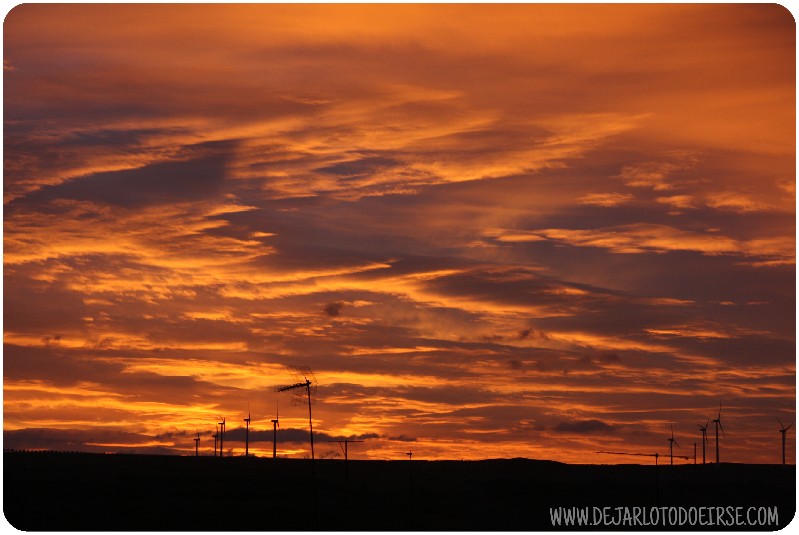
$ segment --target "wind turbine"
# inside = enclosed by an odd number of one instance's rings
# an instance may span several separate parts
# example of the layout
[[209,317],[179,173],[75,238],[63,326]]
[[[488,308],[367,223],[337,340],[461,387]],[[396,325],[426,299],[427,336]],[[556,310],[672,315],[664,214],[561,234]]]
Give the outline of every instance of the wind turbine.
[[716,442],[715,446],[716,450],[716,464],[719,464],[719,441],[718,432],[720,427],[722,431],[722,435],[726,438],[726,435],[721,424],[720,414],[721,412],[721,405],[720,403],[719,410],[717,419],[711,421],[715,424],[715,438]]
[[219,435],[218,424],[216,430],[217,431],[213,434],[214,442],[214,457],[218,456],[217,455],[217,448]]
[[225,417],[222,417],[222,422],[219,423],[221,431],[220,434],[220,439],[219,454],[220,458],[223,457],[223,447],[225,428]]
[[271,421],[273,424],[273,459],[276,459],[276,443],[277,429],[279,429],[279,401],[276,407],[276,419],[272,419]]
[[[314,473],[314,462],[315,458],[314,453],[312,418],[312,405],[314,401],[312,398],[312,389],[314,394],[316,393],[317,383],[314,375],[310,368],[306,366],[293,366],[295,383],[290,385],[275,388],[275,392],[281,392],[305,388],[307,393],[307,402],[309,410],[310,443],[312,458],[312,473]],[[304,405],[306,401],[301,394],[294,393],[291,404]]]
[[673,445],[676,444],[679,448],[679,444],[676,441],[674,437],[673,430],[673,424],[671,427],[671,437],[667,439],[669,442],[670,464],[671,465],[673,465]]
[[710,422],[708,418],[708,420],[704,426],[697,424],[702,434],[702,444],[703,464],[707,463],[706,462],[706,444],[708,443],[707,434],[707,428]]
[[249,428],[251,420],[251,415],[248,409],[248,417],[243,420],[246,422],[245,443],[245,457],[248,457],[248,452],[249,432]]
[[[404,455],[408,456],[409,461],[413,460],[412,459],[413,452],[409,449],[408,451],[395,451],[395,453],[403,454]],[[329,441],[332,442],[334,441]]]
[[196,438],[192,439],[195,441],[195,454],[196,458],[199,454],[198,453],[198,447],[200,439],[200,435],[198,430]]
[[786,432],[791,428],[793,424],[791,424],[786,428],[783,423],[777,417],[777,420],[780,424],[781,428],[780,430],[782,437],[782,466],[785,467],[785,452],[786,436]]

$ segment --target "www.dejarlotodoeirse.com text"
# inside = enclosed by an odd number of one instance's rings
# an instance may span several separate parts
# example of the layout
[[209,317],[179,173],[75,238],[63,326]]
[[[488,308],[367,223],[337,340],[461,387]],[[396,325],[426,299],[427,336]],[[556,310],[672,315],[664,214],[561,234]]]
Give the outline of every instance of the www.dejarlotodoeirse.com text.
[[764,526],[778,526],[778,507],[745,507],[741,506],[677,507],[662,506],[658,507],[619,506],[615,507],[595,507],[554,507],[549,509],[551,525],[555,527],[603,526],[608,527],[663,527],[682,526],[705,527]]

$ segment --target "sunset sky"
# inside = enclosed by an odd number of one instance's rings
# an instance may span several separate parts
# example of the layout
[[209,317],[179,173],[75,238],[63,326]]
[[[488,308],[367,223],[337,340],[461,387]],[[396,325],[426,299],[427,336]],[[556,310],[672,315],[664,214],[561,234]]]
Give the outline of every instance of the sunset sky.
[[[722,462],[780,462],[779,420],[794,423],[796,398],[795,23],[790,13],[777,5],[29,5],[12,9],[4,22],[3,335],[3,447],[194,455],[194,434],[201,432],[200,452],[212,455],[215,423],[227,418],[226,448],[243,455],[243,417],[252,412],[251,452],[271,456],[272,424],[278,402],[282,430],[278,454],[299,458],[309,454],[307,410],[273,389],[292,382],[290,366],[311,366],[318,381],[318,401],[313,408],[316,458],[341,455],[334,438],[364,439],[350,447],[351,459],[401,459],[409,447],[418,459],[538,458],[577,463],[638,462],[638,458],[597,455],[597,450],[666,454],[672,424],[680,455],[691,455],[702,425],[722,408]],[[794,463],[795,433],[788,432],[788,461]]]

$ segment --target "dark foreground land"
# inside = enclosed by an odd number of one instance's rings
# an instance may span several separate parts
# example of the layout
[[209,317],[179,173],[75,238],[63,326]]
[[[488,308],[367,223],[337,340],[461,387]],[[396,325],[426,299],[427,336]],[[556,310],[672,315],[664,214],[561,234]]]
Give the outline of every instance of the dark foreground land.
[[[3,462],[3,508],[6,519],[16,528],[26,531],[393,531],[416,530],[422,531],[649,530],[719,530],[776,531],[792,521],[795,510],[795,466],[730,464],[665,466],[617,465],[574,465],[522,459],[473,461],[349,461],[346,474],[343,460],[316,460],[314,474],[309,460],[270,459],[5,452]],[[645,525],[653,507],[673,507],[676,516],[680,508],[721,507],[720,521],[747,521],[747,511],[752,519],[766,518],[761,507],[777,508],[777,525]],[[621,507],[632,513],[641,506],[646,515],[629,525],[569,526],[553,525],[550,508],[587,508],[589,523],[598,519],[603,507]],[[608,518],[624,518],[616,509],[604,509]],[[705,510],[705,522],[718,518]]]

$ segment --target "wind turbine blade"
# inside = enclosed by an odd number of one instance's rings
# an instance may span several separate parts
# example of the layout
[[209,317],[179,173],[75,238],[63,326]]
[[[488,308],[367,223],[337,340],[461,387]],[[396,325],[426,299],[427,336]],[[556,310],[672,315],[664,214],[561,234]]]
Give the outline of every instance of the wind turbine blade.
[[785,428],[786,431],[790,429],[793,425],[794,424],[790,424],[787,428]]
[[784,425],[778,417],[776,418],[780,425],[782,429],[786,429]]
[[720,421],[718,423],[720,429],[721,429],[723,437],[726,438],[726,434],[725,433],[722,425]]
[[674,444],[679,447],[679,445],[676,440],[674,440]]

